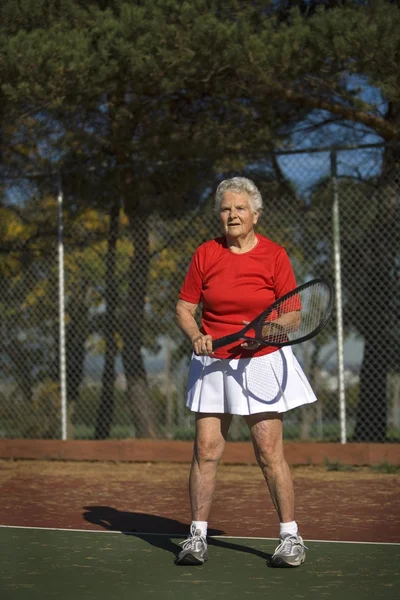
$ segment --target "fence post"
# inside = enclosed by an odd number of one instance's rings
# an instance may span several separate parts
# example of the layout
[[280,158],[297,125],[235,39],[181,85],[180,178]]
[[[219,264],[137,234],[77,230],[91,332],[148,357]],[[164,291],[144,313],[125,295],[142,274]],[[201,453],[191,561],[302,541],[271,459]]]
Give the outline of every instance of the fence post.
[[346,406],[345,393],[344,370],[344,347],[343,324],[341,272],[340,225],[339,200],[339,195],[337,175],[337,151],[332,149],[330,153],[331,163],[332,197],[333,248],[334,252],[334,270],[336,305],[337,348],[338,380],[339,402],[340,428],[340,440],[343,445],[347,442],[346,425]]
[[58,233],[58,265],[59,319],[59,360],[60,382],[61,414],[61,434],[62,440],[67,440],[67,392],[66,369],[65,319],[65,285],[64,262],[63,229],[63,217],[62,213],[63,205],[63,195],[60,172],[57,173],[57,193],[58,225],[57,229]]

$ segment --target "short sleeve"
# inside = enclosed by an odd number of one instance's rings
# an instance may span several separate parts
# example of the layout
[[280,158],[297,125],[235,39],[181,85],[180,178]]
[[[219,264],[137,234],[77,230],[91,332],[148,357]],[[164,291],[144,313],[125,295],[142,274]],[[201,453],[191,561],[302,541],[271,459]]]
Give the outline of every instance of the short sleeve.
[[275,294],[276,300],[296,288],[296,281],[290,259],[285,249],[281,248],[276,258],[274,282]]
[[179,294],[179,298],[185,301],[195,304],[199,304],[201,300],[203,281],[203,276],[201,266],[200,252],[197,248],[192,258],[189,267]]

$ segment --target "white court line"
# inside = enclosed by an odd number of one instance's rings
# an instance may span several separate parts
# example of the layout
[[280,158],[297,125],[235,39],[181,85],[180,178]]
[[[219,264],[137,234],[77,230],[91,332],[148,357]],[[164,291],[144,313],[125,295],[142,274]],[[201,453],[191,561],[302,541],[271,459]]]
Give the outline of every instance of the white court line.
[[[9,529],[17,529],[36,530],[87,533],[129,535],[139,537],[151,536],[174,537],[184,538],[185,534],[152,533],[125,531],[127,532],[113,530],[95,529],[77,529],[42,527],[4,525],[0,525],[0,528]],[[377,545],[400,546],[400,543],[392,542],[353,541],[330,540],[308,539],[307,537],[307,542],[317,543],[340,544],[352,544]],[[217,535],[207,537],[218,539],[258,540],[265,541],[275,541],[279,538],[254,537],[234,536]]]

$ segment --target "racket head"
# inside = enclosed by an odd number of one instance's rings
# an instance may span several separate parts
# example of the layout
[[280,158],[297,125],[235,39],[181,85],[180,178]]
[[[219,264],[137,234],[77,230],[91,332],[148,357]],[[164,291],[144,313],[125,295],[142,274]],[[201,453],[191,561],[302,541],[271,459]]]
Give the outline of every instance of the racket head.
[[333,287],[328,280],[321,278],[316,278],[294,289],[277,300],[246,327],[254,331],[254,337],[250,338],[246,332],[243,338],[268,346],[282,347],[303,342],[316,336],[326,326],[333,312]]
[[[213,350],[242,340],[260,344],[266,346],[282,347],[303,342],[317,335],[326,326],[333,312],[333,288],[329,280],[321,278],[315,278],[289,292],[277,300],[242,329],[238,332],[213,340]],[[289,324],[285,323],[284,314],[288,315],[288,320],[291,312],[293,319]]]

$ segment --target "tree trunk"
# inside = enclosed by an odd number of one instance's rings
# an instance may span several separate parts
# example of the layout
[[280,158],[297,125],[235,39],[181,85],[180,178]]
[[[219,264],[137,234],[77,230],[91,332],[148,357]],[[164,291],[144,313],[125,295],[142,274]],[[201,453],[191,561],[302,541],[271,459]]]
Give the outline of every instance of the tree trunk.
[[104,317],[104,327],[105,349],[104,367],[102,375],[102,380],[101,395],[97,413],[95,433],[95,439],[107,439],[110,435],[114,412],[114,408],[115,392],[114,388],[115,372],[115,362],[117,353],[116,332],[117,327],[116,318],[116,312],[118,301],[118,288],[116,280],[116,248],[119,231],[119,222],[120,204],[119,199],[113,202],[110,213],[110,219],[107,254],[106,261],[106,276],[105,297],[106,309]]
[[26,348],[24,344],[16,339],[12,339],[12,341],[6,345],[6,352],[12,364],[12,371],[16,381],[23,395],[24,399],[27,403],[31,404],[33,400],[33,394],[34,380],[32,374],[32,368],[31,359],[29,355],[29,348]]
[[89,309],[88,294],[90,294],[89,286],[84,285],[82,291],[72,290],[68,303],[67,310],[69,317],[69,322],[66,333],[66,369],[68,401],[67,413],[68,419],[68,436],[73,437],[73,421],[76,403],[78,402],[80,387],[83,379],[85,356],[86,352],[85,345],[89,331]]
[[374,337],[365,339],[363,363],[360,374],[360,398],[357,410],[356,426],[354,436],[355,441],[385,442],[387,424],[387,377],[388,365],[380,362],[379,350]]
[[149,227],[147,219],[143,217],[139,223],[135,213],[130,219],[132,237],[134,244],[134,253],[131,263],[129,290],[123,333],[124,344],[123,357],[124,370],[127,378],[127,400],[135,429],[136,437],[148,437],[153,438],[157,436],[156,418],[141,351],[143,344],[143,327],[145,315],[145,306],[150,257],[149,238]]
[[398,252],[397,226],[396,221],[399,217],[399,175],[400,155],[390,147],[385,152],[382,180],[377,192],[378,196],[376,214],[364,244],[365,252],[363,258],[363,264],[367,288],[365,296],[368,300],[369,316],[364,328],[364,354],[360,377],[360,397],[353,440],[357,441],[384,442],[386,438],[387,424],[387,396],[388,376],[390,368],[390,353],[393,322],[391,314],[395,305],[393,297],[395,287],[394,282],[395,263]]
[[[88,306],[85,297],[76,297],[71,298],[68,304],[69,323],[67,327],[66,338],[66,347],[67,380],[68,402],[75,402],[79,395],[79,389],[83,378],[85,355],[85,344],[88,336],[89,326]],[[86,289],[82,294],[86,294]]]

